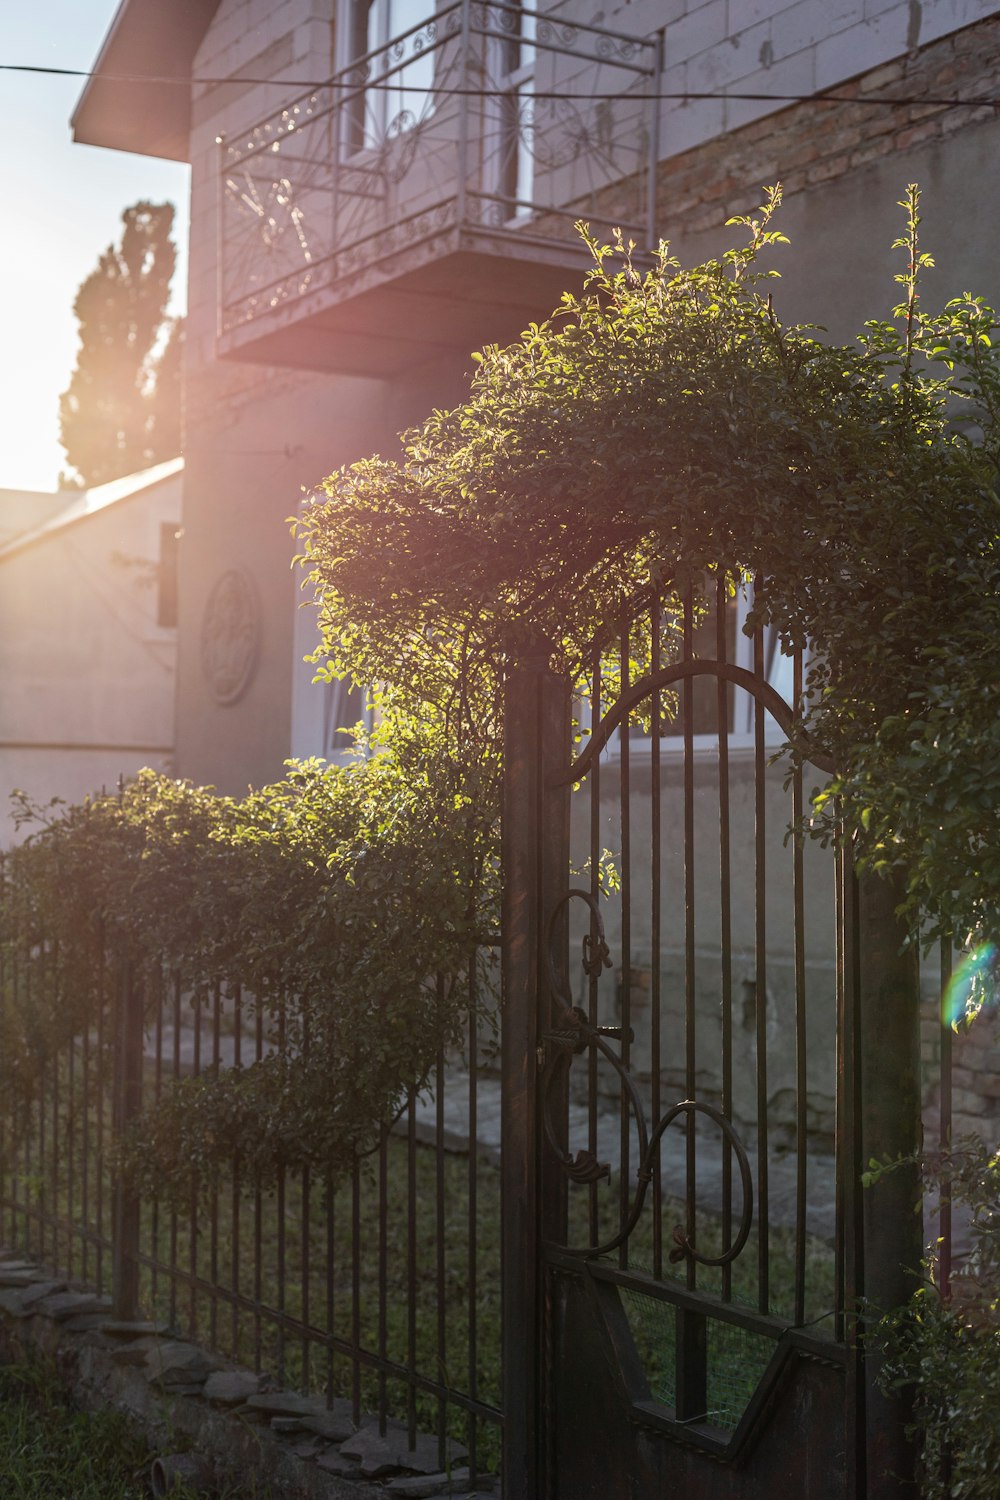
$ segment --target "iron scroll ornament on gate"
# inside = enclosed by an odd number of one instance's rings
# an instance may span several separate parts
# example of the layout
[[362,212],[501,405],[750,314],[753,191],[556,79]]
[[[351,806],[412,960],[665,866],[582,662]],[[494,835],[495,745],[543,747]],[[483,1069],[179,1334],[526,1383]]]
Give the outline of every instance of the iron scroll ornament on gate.
[[552,908],[546,927],[545,961],[550,992],[558,1007],[558,1027],[544,1034],[547,1055],[542,1077],[542,1116],[546,1139],[567,1177],[579,1184],[595,1182],[610,1175],[609,1163],[600,1163],[592,1151],[580,1149],[575,1156],[562,1146],[551,1110],[556,1081],[567,1078],[574,1057],[594,1047],[615,1070],[622,1083],[637,1130],[640,1148],[635,1193],[626,1220],[615,1237],[595,1246],[565,1247],[573,1254],[589,1260],[608,1254],[625,1243],[638,1223],[654,1173],[660,1141],[676,1119],[703,1114],[715,1123],[731,1146],[739,1166],[743,1206],[737,1234],[730,1245],[718,1256],[703,1255],[679,1225],[673,1232],[674,1246],[669,1258],[673,1262],[688,1258],[706,1266],[717,1267],[732,1263],[747,1244],[753,1217],[753,1183],[747,1152],[728,1118],[715,1106],[691,1098],[677,1102],[661,1116],[650,1135],[642,1102],[630,1070],[610,1046],[610,1040],[623,1040],[623,1027],[593,1026],[582,1009],[566,998],[553,959],[554,932],[559,918],[574,898],[584,901],[591,914],[592,929],[582,940],[582,962],[586,975],[596,977],[612,964],[597,899],[581,888],[570,888]]

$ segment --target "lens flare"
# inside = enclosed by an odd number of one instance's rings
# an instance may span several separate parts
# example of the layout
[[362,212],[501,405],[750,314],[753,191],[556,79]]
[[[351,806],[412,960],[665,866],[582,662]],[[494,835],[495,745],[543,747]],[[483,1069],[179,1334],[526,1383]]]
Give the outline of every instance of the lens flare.
[[994,1008],[998,1002],[998,947],[988,942],[967,955],[953,972],[942,998],[942,1020],[955,1029],[960,1023],[974,1019],[987,1004]]

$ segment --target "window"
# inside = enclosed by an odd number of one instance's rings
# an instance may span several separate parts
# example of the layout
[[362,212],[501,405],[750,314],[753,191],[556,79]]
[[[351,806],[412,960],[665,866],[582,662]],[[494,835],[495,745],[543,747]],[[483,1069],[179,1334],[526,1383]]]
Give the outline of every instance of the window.
[[317,692],[321,690],[323,697],[322,747],[318,752],[324,759],[335,761],[342,758],[354,748],[354,742],[349,734],[342,731],[353,729],[360,721],[370,730],[372,717],[367,692],[347,681],[338,681],[323,685],[315,684]]
[[430,109],[434,70],[434,53],[419,34],[434,16],[432,0],[348,0],[344,65],[363,64],[350,79],[359,89],[350,102],[347,148],[350,153],[378,149],[389,137],[407,132],[425,118]]
[[371,729],[373,716],[369,704],[370,693],[345,681],[314,682],[316,667],[309,658],[317,643],[316,611],[308,605],[302,606],[300,593],[296,590],[291,664],[291,721],[290,754],[296,758],[319,757],[335,763],[350,759],[353,745],[350,735],[338,731],[352,728],[360,721]]
[[[720,697],[717,677],[705,674],[662,690],[659,729],[661,752],[681,750],[685,731],[685,694],[689,695],[693,748],[708,751],[718,746]],[[743,632],[753,599],[752,587],[727,602],[725,612],[725,660],[732,665],[753,672],[755,664],[755,640]],[[763,679],[791,706],[794,695],[795,660],[782,652],[776,628],[767,625],[760,636]],[[756,726],[756,701],[753,695],[734,684],[726,684],[724,695],[727,737],[732,747],[753,745]],[[717,597],[714,587],[708,592],[706,609],[691,629],[691,656],[709,661],[719,660]],[[780,744],[786,733],[765,709],[764,732],[767,743]],[[630,725],[629,738],[631,745],[650,744],[649,723]],[[609,740],[605,754],[616,756],[620,751],[621,733],[617,730]],[[589,710],[584,709],[584,722],[588,722]]]

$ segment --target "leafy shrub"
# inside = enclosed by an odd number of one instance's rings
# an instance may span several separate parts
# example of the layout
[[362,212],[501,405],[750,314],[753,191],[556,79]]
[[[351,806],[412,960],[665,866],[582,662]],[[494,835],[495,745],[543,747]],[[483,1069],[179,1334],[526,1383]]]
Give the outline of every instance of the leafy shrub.
[[[592,652],[657,597],[668,621],[685,591],[709,570],[737,589],[755,576],[753,625],[773,621],[786,648],[812,644],[812,666],[795,746],[823,752],[837,773],[813,800],[812,831],[835,838],[842,816],[857,835],[860,862],[903,876],[912,928],[982,944],[1000,935],[1000,349],[997,312],[969,293],[930,314],[919,300],[918,192],[911,186],[904,200],[902,299],[889,320],[869,323],[854,346],[826,344],[813,327],[782,323],[779,287],[760,259],[782,240],[771,222],[780,194],[772,190],[758,217],[740,219],[749,243],[699,267],[682,267],[662,245],[653,270],[638,275],[627,247],[589,242],[596,262],[587,288],[511,346],[482,352],[467,400],[405,434],[398,459],[366,459],[329,476],[294,526],[319,604],[320,658],[363,681],[386,681],[450,707],[454,726],[485,722],[481,707],[507,660],[540,650],[578,681]],[[635,640],[635,676],[648,667],[649,643]]]
[[885,1356],[880,1376],[884,1390],[913,1392],[914,1420],[909,1433],[918,1440],[920,1494],[927,1500],[996,1500],[1000,1495],[1000,1154],[970,1137],[950,1151],[923,1159],[925,1184],[970,1213],[970,1253],[944,1287],[937,1254],[924,1263],[926,1279],[906,1306],[888,1313],[878,1324],[876,1336]]
[[57,812],[4,862],[3,936],[17,958],[20,984],[3,1008],[0,1094],[8,1110],[30,1097],[41,1068],[69,1038],[93,1027],[98,1008],[108,1003],[108,961],[126,962],[151,997],[165,967],[197,1006],[220,984],[241,984],[247,1010],[262,1009],[272,1051],[248,1067],[174,1082],[138,1122],[127,1158],[132,1171],[149,1185],[182,1192],[235,1155],[246,1170],[267,1179],[283,1161],[344,1168],[395,1110],[405,1089],[422,1082],[441,1045],[456,1040],[468,1013],[468,987],[453,983],[495,921],[494,881],[481,826],[492,822],[492,808],[475,804],[433,742],[432,726],[395,725],[392,747],[382,742],[347,768],[291,763],[285,779],[235,800],[145,771],[120,791]]

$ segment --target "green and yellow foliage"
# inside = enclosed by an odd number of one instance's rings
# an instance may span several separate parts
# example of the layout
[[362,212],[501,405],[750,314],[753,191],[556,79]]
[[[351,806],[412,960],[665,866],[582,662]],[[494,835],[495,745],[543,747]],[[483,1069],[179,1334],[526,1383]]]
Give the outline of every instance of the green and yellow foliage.
[[[652,271],[640,276],[626,247],[591,243],[595,266],[584,291],[510,347],[481,354],[467,401],[405,434],[398,459],[369,458],[329,477],[294,525],[319,614],[318,674],[377,685],[382,718],[372,753],[347,770],[294,766],[285,780],[237,801],[151,776],[55,819],[8,862],[9,918],[61,976],[60,1003],[23,1013],[4,1051],[9,1075],[27,1079],[46,1032],[84,1025],[100,934],[135,965],[166,954],[195,998],[218,980],[240,980],[281,1030],[285,1050],[216,1084],[185,1084],[148,1117],[142,1170],[169,1175],[204,1166],[239,1142],[248,1166],[269,1171],[279,1159],[320,1160],[364,1142],[454,1029],[461,1002],[431,976],[452,973],[496,922],[504,672],[539,648],[571,678],[653,598],[662,598],[668,623],[684,591],[712,573],[736,589],[756,580],[751,623],[773,621],[786,648],[810,644],[812,666],[791,749],[823,753],[836,772],[812,801],[811,830],[824,839],[852,829],[861,861],[904,877],[911,925],[979,944],[1000,934],[1000,369],[996,313],[969,294],[932,316],[919,303],[918,193],[907,192],[902,303],[847,348],[779,318],[780,287],[761,266],[782,238],[773,227],[776,189],[757,217],[739,220],[747,244],[690,270],[661,247]],[[636,673],[650,645],[635,637]]]
[[418,740],[388,715],[371,751],[346,768],[292,763],[284,780],[235,800],[145,771],[121,790],[59,813],[6,858],[3,933],[20,965],[22,982],[3,1007],[2,1096],[9,1110],[31,1097],[40,1072],[70,1038],[92,1028],[97,1009],[110,1004],[111,960],[125,963],[152,1005],[160,984],[180,985],[188,1005],[205,1003],[215,986],[241,985],[245,1017],[263,1012],[266,1055],[250,1065],[177,1081],[144,1114],[127,1153],[130,1167],[147,1185],[184,1195],[197,1180],[207,1186],[235,1155],[247,1177],[267,1182],[281,1164],[349,1167],[355,1151],[366,1149],[408,1088],[423,1081],[441,1046],[456,1040],[468,1014],[467,964],[495,921],[494,871],[484,863],[480,815],[454,781],[446,754],[430,754],[428,733]]
[[918,193],[907,191],[901,301],[890,321],[869,323],[854,346],[831,346],[816,329],[781,322],[779,284],[760,266],[782,237],[773,229],[776,189],[757,218],[740,220],[748,244],[695,269],[682,268],[662,246],[652,271],[638,275],[626,246],[591,245],[596,262],[585,291],[509,348],[489,347],[480,357],[468,400],[405,434],[399,459],[367,459],[330,476],[295,526],[319,604],[320,656],[329,671],[396,685],[416,711],[426,699],[447,715],[455,734],[496,720],[497,685],[507,662],[542,642],[554,665],[578,676],[589,654],[656,593],[669,605],[707,572],[756,583],[752,621],[774,622],[787,648],[811,644],[812,668],[796,746],[821,751],[837,769],[813,801],[812,831],[830,838],[842,809],[863,862],[905,875],[910,919],[977,944],[1000,931],[1000,424],[997,313],[970,294],[929,315],[919,302]]

